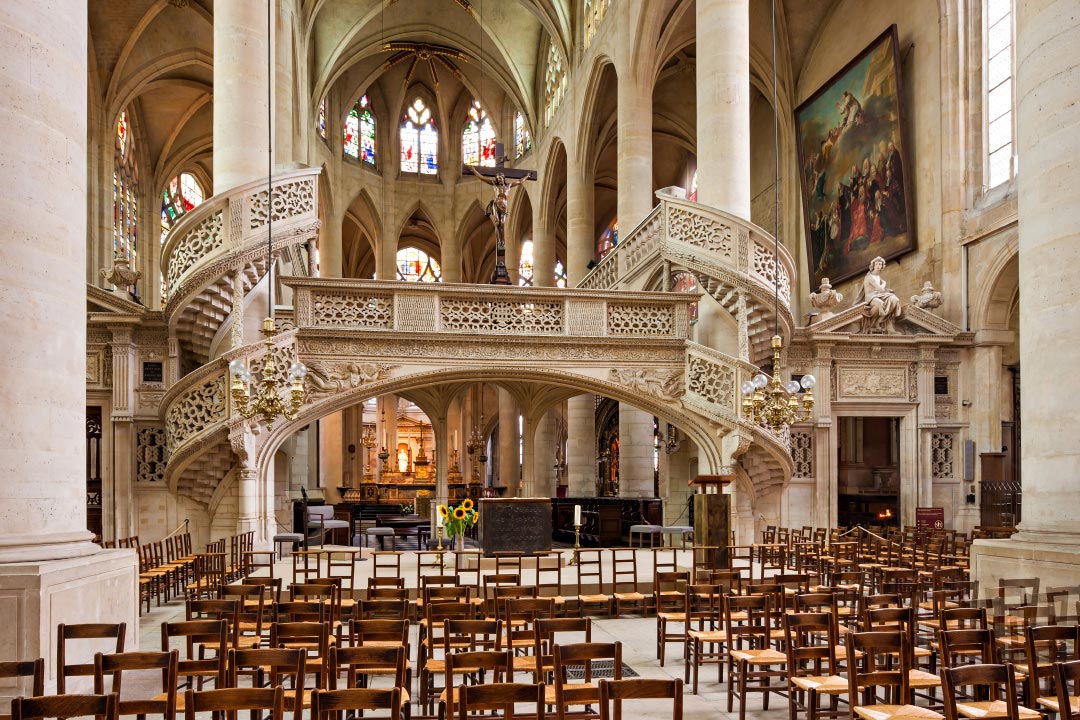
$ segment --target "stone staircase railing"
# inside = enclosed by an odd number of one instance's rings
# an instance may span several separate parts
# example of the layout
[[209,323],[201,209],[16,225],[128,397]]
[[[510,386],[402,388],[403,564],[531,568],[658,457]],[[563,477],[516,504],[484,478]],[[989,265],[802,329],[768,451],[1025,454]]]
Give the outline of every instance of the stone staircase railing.
[[318,178],[321,168],[304,168],[281,173],[274,178],[273,208],[269,205],[266,181],[255,181],[214,196],[185,215],[170,232],[162,251],[161,269],[166,282],[168,300],[165,315],[170,331],[178,340],[189,370],[208,362],[215,335],[232,312],[233,304],[253,287],[265,273],[268,218],[272,215],[274,236],[272,246],[276,254],[315,239],[320,223],[318,216]]
[[796,277],[795,262],[782,245],[778,263],[774,262],[773,237],[753,224],[699,203],[659,194],[660,204],[609,253],[578,285],[579,289],[625,289],[646,287],[663,261],[669,261],[673,270],[684,269],[694,274],[701,289],[712,296],[736,319],[741,315],[745,318],[748,342],[747,357],[758,362],[768,357],[771,337],[774,332],[774,281],[778,280],[780,334],[787,342],[795,326],[790,307],[792,281]]

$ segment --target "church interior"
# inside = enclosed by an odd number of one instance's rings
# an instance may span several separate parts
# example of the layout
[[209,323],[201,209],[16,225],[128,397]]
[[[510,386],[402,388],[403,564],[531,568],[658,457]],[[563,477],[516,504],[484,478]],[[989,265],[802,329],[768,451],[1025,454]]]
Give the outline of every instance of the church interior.
[[21,0],[0,2],[0,217],[0,296],[4,297],[0,437],[0,706],[14,717],[214,716],[238,710],[315,720],[346,712],[386,717],[667,717],[805,718],[1070,720],[1080,707],[1080,453],[1072,436],[1080,295],[1072,291],[1080,238],[1068,219],[1080,217],[1080,2],[1072,0]]

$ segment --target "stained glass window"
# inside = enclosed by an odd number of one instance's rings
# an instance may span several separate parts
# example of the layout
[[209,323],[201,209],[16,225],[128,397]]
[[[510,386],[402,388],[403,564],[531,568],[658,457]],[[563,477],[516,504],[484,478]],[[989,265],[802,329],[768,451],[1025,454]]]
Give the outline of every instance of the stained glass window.
[[544,88],[545,88],[544,96],[545,120],[550,123],[560,103],[566,88],[567,82],[566,72],[563,67],[561,57],[553,40],[549,44],[547,57]]
[[120,113],[117,121],[115,143],[115,161],[113,177],[114,220],[113,227],[113,257],[126,258],[133,269],[137,267],[138,236],[137,229],[138,207],[138,172],[129,120],[125,110]]
[[353,107],[346,118],[344,133],[344,152],[350,156],[372,165],[376,164],[376,122],[369,98],[365,93]]
[[696,202],[698,194],[698,174],[696,170],[695,171],[692,180],[689,195],[689,199]]
[[567,278],[565,266],[562,260],[556,258],[555,269],[554,268],[555,283],[556,287],[563,288],[567,288]]
[[427,107],[422,98],[417,97],[406,111],[400,131],[400,158],[402,173],[438,174],[438,136],[431,110]]
[[534,282],[534,248],[532,240],[524,240],[520,247],[519,278],[519,285],[524,286],[531,286]]
[[987,127],[987,187],[995,187],[1011,179],[1015,170],[1013,159],[1014,155],[1014,134],[1013,113],[1014,103],[1013,80],[1014,69],[1013,46],[1013,0],[987,0],[985,6],[986,34],[985,71],[986,79],[985,112]]
[[496,145],[495,132],[490,119],[477,100],[474,100],[469,110],[467,121],[462,133],[462,151],[463,163],[467,165],[494,166],[496,162]]
[[516,150],[515,157],[519,157],[532,148],[532,141],[531,136],[522,113],[519,112],[515,114],[514,122],[515,146]]
[[162,204],[161,211],[163,234],[177,222],[184,214],[198,206],[204,199],[204,193],[196,178],[190,173],[185,172],[173,177],[162,193]]
[[618,243],[618,222],[616,217],[599,236],[596,247],[596,252],[598,260],[602,260]]
[[396,257],[397,271],[397,279],[410,282],[441,282],[441,268],[439,263],[425,252],[415,247],[406,247],[399,250]]
[[324,97],[321,101],[318,108],[317,121],[317,130],[320,136],[324,139],[326,139],[326,101]]
[[[697,289],[697,281],[693,274],[689,272],[683,271],[676,274],[673,279],[672,291],[677,292],[690,292]],[[698,302],[693,302],[689,307],[690,324],[696,323],[698,318]]]
[[585,44],[587,48],[595,35],[605,15],[609,5],[609,0],[584,0]]

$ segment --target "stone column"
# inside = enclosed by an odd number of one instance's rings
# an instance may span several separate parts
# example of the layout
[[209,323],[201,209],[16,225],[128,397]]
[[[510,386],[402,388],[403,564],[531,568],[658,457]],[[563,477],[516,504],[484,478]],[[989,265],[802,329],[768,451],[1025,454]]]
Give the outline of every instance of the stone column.
[[[655,203],[652,186],[653,145],[652,136],[652,85],[636,78],[628,68],[618,74],[617,137],[617,165],[618,191],[617,214],[622,234],[627,234],[648,215]],[[747,135],[746,143],[748,149],[749,143]]]
[[[256,531],[256,537],[260,537],[259,488],[257,469],[242,464],[237,471],[237,486],[238,508],[237,532],[242,533],[250,531]],[[272,462],[268,474],[273,474]]]
[[319,419],[319,469],[320,483],[328,502],[334,502],[338,497],[337,487],[342,484],[343,470],[343,436],[344,424],[343,411],[339,411]]
[[698,201],[746,219],[750,218],[750,107],[749,0],[699,0],[696,4],[697,64],[697,139]]
[[[681,435],[681,444],[678,450],[669,454],[662,450],[660,458],[662,471],[666,463],[666,481],[667,487],[664,493],[664,525],[689,525],[689,516],[687,510],[688,497],[693,493],[689,484],[690,477],[690,452],[692,443],[685,435]],[[661,429],[666,433],[666,426],[662,424]]]
[[597,465],[596,467],[597,454],[595,426],[595,402],[593,394],[574,396],[568,400],[568,448],[567,473],[568,493],[569,497],[594,497],[596,490]]
[[536,433],[539,422],[537,417],[531,412],[523,415],[522,421],[521,444],[521,478],[518,488],[518,497],[535,497],[535,479]]
[[554,271],[556,258],[554,233],[548,226],[547,217],[543,210],[540,193],[536,193],[532,206],[532,233],[534,260],[534,276],[533,285],[537,287],[550,287],[555,284]]
[[538,424],[536,431],[533,452],[533,494],[537,497],[555,497],[557,479],[555,470],[556,454],[555,446],[556,440],[556,410],[549,410]]
[[501,485],[507,488],[506,497],[512,497],[516,495],[520,471],[518,452],[518,409],[513,396],[510,392],[502,388],[498,388],[499,426],[498,434],[499,450],[499,469],[498,476]]
[[[88,45],[87,4],[79,0],[10,0],[0,4],[0,35],[3,39],[0,78],[6,98],[0,118],[0,221],[0,297],[11,310],[0,321],[0,363],[6,378],[0,398],[4,412],[0,419],[0,493],[0,612],[5,630],[0,636],[0,661],[55,656],[57,623],[127,622],[129,647],[138,647],[137,557],[132,550],[99,551],[86,528],[85,435],[85,318],[82,311],[86,303],[87,101]],[[15,695],[31,694],[30,684],[20,681],[0,688],[0,705]],[[55,662],[46,661],[46,693],[54,692]],[[89,653],[79,652],[72,662],[90,662]],[[85,681],[72,691],[89,691]]]
[[653,470],[653,418],[651,414],[620,402],[619,411],[619,494],[623,497],[654,497]]
[[113,435],[112,486],[114,538],[128,537],[136,534],[133,509],[135,438],[133,419],[135,404],[135,388],[138,370],[136,352],[131,327],[112,327],[113,376],[112,381],[113,393],[111,419]]
[[462,265],[460,239],[455,235],[451,235],[450,237],[444,238],[441,247],[441,253],[440,262],[442,273],[442,281],[456,283],[462,281]]
[[435,497],[431,503],[430,516],[433,529],[436,523],[436,515],[439,505],[448,503],[449,498],[448,481],[448,467],[449,457],[448,448],[447,417],[431,418],[434,441],[434,449],[436,468],[436,488]]
[[268,113],[267,0],[221,0],[214,5],[214,67],[213,158],[215,195],[235,187],[267,175]]
[[[593,188],[592,177],[585,175],[582,169],[577,167],[572,154],[568,153],[567,222],[567,259],[566,268],[569,287],[573,287],[588,273],[587,264],[593,259],[595,250]],[[596,463],[595,410],[595,397],[590,393],[569,398],[567,419],[568,429],[567,476],[569,497],[591,497],[595,495]]]
[[1080,73],[1080,60],[1071,43],[1080,28],[1080,15],[1052,0],[1030,0],[1016,5],[1016,111],[1017,145],[1023,168],[1018,177],[1020,324],[1020,350],[1022,373],[1021,413],[1023,434],[1021,461],[1024,490],[1020,533],[1010,541],[981,541],[976,545],[975,570],[983,589],[1000,577],[1040,576],[1045,587],[1075,583],[1080,573],[1080,535],[1076,522],[1076,509],[1080,496],[1080,450],[1073,435],[1080,418],[1075,400],[1080,390],[1080,377],[1075,370],[1080,362],[1076,316],[1080,306],[1080,296],[1073,288],[1080,232],[1075,223],[1062,221],[1080,213],[1080,176],[1073,159],[1080,150],[1080,85],[1074,80]]

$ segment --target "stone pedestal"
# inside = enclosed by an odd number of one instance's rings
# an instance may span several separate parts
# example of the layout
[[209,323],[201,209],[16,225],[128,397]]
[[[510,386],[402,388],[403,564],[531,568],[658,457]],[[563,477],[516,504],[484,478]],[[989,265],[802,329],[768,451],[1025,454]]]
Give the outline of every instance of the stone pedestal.
[[[138,598],[138,560],[134,549],[102,551],[90,557],[61,560],[0,565],[0,640],[0,661],[46,658],[46,693],[55,692],[57,627],[59,624],[127,622],[126,649],[135,649],[139,647]],[[13,697],[30,693],[30,686],[26,683],[0,686],[0,704],[5,705]],[[92,692],[92,677],[68,682],[68,692]],[[92,649],[74,644],[72,662],[92,662]]]

